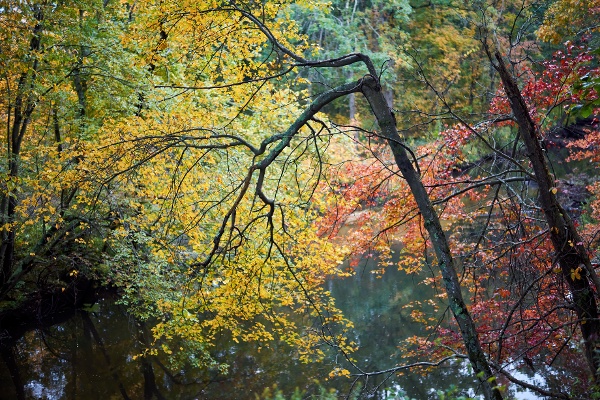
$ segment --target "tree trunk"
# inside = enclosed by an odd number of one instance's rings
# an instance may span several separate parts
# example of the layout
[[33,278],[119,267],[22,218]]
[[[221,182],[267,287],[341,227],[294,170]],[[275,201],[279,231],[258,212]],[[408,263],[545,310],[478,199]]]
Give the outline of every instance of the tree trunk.
[[373,78],[366,78],[362,87],[362,91],[369,103],[381,129],[383,135],[387,140],[393,153],[397,165],[406,180],[417,203],[437,256],[451,311],[460,328],[463,340],[472,366],[479,380],[486,399],[501,400],[502,396],[494,383],[494,376],[478,338],[474,323],[463,299],[459,282],[450,248],[446,237],[437,214],[433,207],[428,194],[404,147],[401,143],[401,139],[397,131],[395,118],[390,108],[378,82]]
[[[19,78],[17,89],[17,94],[14,101],[12,126],[7,128],[6,143],[6,151],[8,175],[8,181],[15,183],[19,176],[20,150],[23,139],[29,125],[31,117],[37,102],[33,91],[36,75],[39,65],[38,60],[34,55],[31,67],[32,73],[23,72]],[[0,200],[0,223],[3,227],[1,235],[2,242],[0,246],[0,262],[1,266],[0,285],[5,284],[10,278],[13,272],[15,241],[15,232],[14,227],[10,226],[14,221],[17,199],[16,191],[11,188],[4,188],[5,193]],[[29,47],[33,55],[40,49],[40,36],[43,28],[42,24],[43,16],[41,6],[35,5],[34,16],[38,22],[33,29]],[[12,112],[9,107],[8,113]]]
[[598,320],[598,309],[593,287],[600,291],[600,283],[591,264],[589,257],[582,240],[568,214],[557,200],[556,194],[556,185],[548,170],[544,151],[541,147],[535,124],[513,76],[508,70],[502,57],[497,51],[494,55],[497,63],[495,67],[499,74],[519,128],[520,135],[527,149],[527,155],[532,165],[539,189],[539,201],[548,224],[556,258],[560,266],[563,277],[568,284],[576,311],[580,321],[580,325],[585,345],[585,352],[588,363],[595,380],[600,379],[600,357],[595,353],[600,347],[600,320]]

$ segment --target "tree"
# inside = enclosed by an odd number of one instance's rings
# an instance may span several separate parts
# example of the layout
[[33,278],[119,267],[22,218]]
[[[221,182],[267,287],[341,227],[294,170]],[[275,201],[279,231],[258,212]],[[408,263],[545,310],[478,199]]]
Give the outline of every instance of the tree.
[[[260,147],[242,143],[250,150],[255,161],[247,168],[248,174],[241,185],[233,203],[226,214],[220,229],[213,238],[214,245],[206,257],[198,266],[206,268],[210,266],[224,238],[226,226],[233,220],[230,232],[241,231],[233,219],[253,177],[256,173],[256,187],[254,191],[258,199],[268,211],[265,217],[269,231],[274,232],[274,215],[277,203],[270,197],[265,194],[266,177],[267,171],[286,150],[298,136],[304,126],[308,126],[321,108],[336,99],[354,92],[362,92],[368,100],[382,130],[382,136],[387,140],[394,155],[398,167],[410,186],[434,243],[447,291],[451,309],[461,329],[469,357],[488,398],[502,398],[499,390],[491,385],[492,373],[478,340],[475,327],[463,300],[451,252],[437,214],[433,208],[415,167],[412,163],[401,141],[396,129],[394,116],[385,99],[378,78],[378,73],[369,57],[358,53],[323,61],[309,61],[294,53],[274,35],[275,29],[267,26],[246,7],[233,5],[223,7],[225,11],[238,13],[253,24],[265,35],[273,50],[283,60],[288,59],[293,62],[292,67],[338,68],[357,63],[362,63],[366,66],[368,75],[358,81],[346,83],[318,95],[284,132],[264,139]],[[268,240],[279,252],[284,259],[288,258],[271,233]],[[228,240],[226,245],[231,246],[232,241]],[[160,20],[169,20],[165,16]],[[219,147],[212,143],[212,148]],[[259,162],[255,157],[262,157]],[[175,84],[172,88],[180,87]]]
[[[295,102],[302,93],[269,81],[283,75],[262,36],[228,5],[196,4],[182,15],[178,4],[166,4],[164,9],[124,7],[120,5],[68,2],[57,5],[11,3],[2,14],[7,57],[3,65],[6,125],[10,127],[4,182],[4,268],[0,296],[7,308],[16,308],[39,292],[72,296],[81,303],[78,283],[83,277],[119,287],[131,311],[142,321],[153,319],[155,342],[149,344],[148,354],[171,354],[173,363],[218,367],[210,355],[214,336],[228,334],[232,339],[270,343],[274,337],[293,346],[301,358],[309,357],[316,340],[324,336],[347,352],[353,345],[328,328],[348,326],[321,285],[326,275],[337,275],[345,251],[318,237],[312,224],[316,214],[306,204],[320,167],[311,145],[317,135],[308,131],[293,151],[278,151],[287,161],[261,160],[270,144],[282,138],[265,133],[286,127],[297,108],[279,108],[278,102]],[[323,323],[314,329],[300,330],[286,313],[288,309]],[[279,31],[290,30],[281,40],[297,39],[288,18],[279,18],[276,25]],[[190,89],[180,84],[199,84],[216,90],[185,95]],[[273,4],[255,6],[272,19],[280,8]],[[187,352],[173,352],[174,338],[185,344]],[[268,198],[285,189],[277,205]],[[17,36],[13,27],[21,23],[24,27]],[[259,92],[270,94],[257,101]]]
[[[19,284],[31,281],[25,276],[39,265],[64,267],[77,253],[87,251],[75,240],[83,240],[94,226],[103,229],[102,216],[92,215],[86,206],[94,196],[94,188],[87,190],[77,167],[84,155],[84,143],[94,139],[101,120],[135,108],[135,91],[123,83],[135,81],[140,75],[139,69],[131,67],[132,57],[120,44],[118,37],[121,31],[113,21],[118,13],[108,2],[79,4],[68,2],[56,6],[44,3],[3,2],[2,7],[2,91],[2,113],[6,128],[6,138],[2,172],[4,184],[2,192],[2,243],[0,251],[3,266],[0,293],[4,298]],[[61,245],[74,251],[59,251],[56,264],[52,260]]]
[[[525,386],[505,371],[505,364],[539,354],[545,341],[562,344],[560,354],[581,326],[592,373],[596,373],[597,316],[594,271],[579,234],[558,202],[540,148],[532,109],[514,80],[520,71],[523,79],[537,76],[535,69],[509,70],[501,54],[490,48],[488,12],[496,16],[495,8],[463,9],[454,24],[470,34],[478,31],[489,58],[473,66],[468,64],[478,48],[473,38],[462,40],[439,33],[433,36],[452,41],[432,44],[431,54],[467,50],[468,58],[452,53],[453,74],[432,80],[431,71],[413,56],[412,67],[436,104],[418,115],[439,124],[451,119],[458,124],[442,132],[439,140],[411,150],[400,134],[381,79],[380,70],[366,53],[350,53],[314,61],[301,55],[309,46],[290,17],[289,2],[164,2],[111,7],[106,3],[88,8],[78,4],[43,5],[16,4],[6,7],[5,26],[24,24],[30,30],[18,37],[8,28],[1,33],[25,50],[1,53],[27,63],[14,77],[7,61],[3,66],[6,99],[4,116],[15,135],[8,135],[4,195],[2,299],[16,300],[18,284],[35,282],[50,269],[53,275],[78,276],[79,269],[50,258],[64,255],[88,263],[85,273],[121,288],[124,302],[140,320],[154,323],[147,355],[164,354],[175,364],[225,368],[210,357],[214,338],[224,333],[236,341],[255,341],[265,346],[275,338],[288,343],[302,359],[325,354],[314,347],[323,340],[342,353],[361,376],[398,371],[363,371],[350,357],[354,344],[343,335],[352,325],[343,318],[322,284],[327,275],[344,275],[339,264],[351,251],[326,237],[340,226],[323,227],[324,220],[337,222],[363,202],[383,202],[384,226],[364,226],[364,233],[375,232],[369,241],[385,252],[386,241],[399,237],[398,225],[410,221],[404,240],[427,257],[404,257],[402,265],[430,263],[439,267],[443,296],[454,321],[437,327],[441,342],[433,343],[440,361],[417,364],[431,366],[455,357],[469,359],[486,398],[503,398],[494,375],[503,375]],[[363,147],[373,156],[373,163],[349,167],[347,171],[366,171],[362,189],[334,179],[325,168],[341,152],[350,151],[334,139],[335,128],[320,111],[338,99],[361,93],[379,128],[364,131]],[[457,99],[453,80],[473,88],[488,61],[499,71],[509,103],[497,92],[485,122],[470,114],[475,104]],[[511,17],[520,34],[510,40],[509,56],[528,55],[520,40],[538,14],[526,6]],[[302,70],[342,71],[340,82],[310,93]],[[535,203],[522,188],[534,178],[538,183],[549,230],[540,232]],[[383,2],[364,14],[390,22]],[[572,82],[560,78],[549,113]],[[291,311],[307,317],[307,327],[298,327],[287,315]],[[480,201],[484,208],[471,214],[465,207],[464,201]],[[22,145],[31,150],[31,167],[18,170],[19,162],[27,161]],[[464,228],[477,215],[484,216],[483,227]],[[327,183],[336,189],[331,198],[321,194]],[[460,68],[471,68],[473,74],[463,81]],[[489,311],[494,310],[504,318],[495,322]],[[492,77],[481,86],[495,90]],[[537,388],[543,395],[567,396]],[[344,208],[327,209],[337,199]],[[334,372],[346,376],[351,372],[341,367]],[[483,157],[474,160],[464,147]],[[105,48],[98,37],[113,41]],[[462,298],[469,289],[471,306]],[[562,268],[556,275],[553,256]],[[541,94],[530,88],[533,100]],[[535,165],[531,172],[525,156]]]
[[[522,137],[529,155],[539,189],[539,200],[547,221],[558,264],[560,265],[564,279],[568,282],[573,299],[575,309],[581,321],[581,330],[585,343],[586,357],[590,365],[590,370],[596,375],[600,369],[598,358],[594,353],[600,336],[600,323],[598,316],[596,296],[593,287],[600,293],[600,281],[591,263],[588,253],[578,232],[568,214],[560,204],[556,196],[556,184],[549,172],[543,150],[539,142],[536,125],[531,116],[528,108],[513,77],[509,72],[500,53],[497,49],[493,55],[498,63],[494,65],[498,70]],[[488,53],[491,59],[492,53]]]
[[[528,309],[523,304],[534,289],[537,293],[533,298],[539,309],[534,312],[530,309],[526,315],[529,332],[535,332],[541,320],[551,325],[546,334],[558,331],[558,320],[551,323],[549,318],[563,307],[563,300],[557,297],[563,289],[546,294],[545,290],[550,290],[548,286],[538,286],[558,262],[563,280],[560,284],[567,283],[573,303],[570,307],[577,312],[576,324],[581,323],[581,330],[585,343],[585,352],[590,372],[595,375],[598,371],[597,358],[595,351],[598,334],[596,297],[598,292],[598,280],[589,259],[589,254],[576,228],[556,196],[558,183],[548,172],[545,150],[540,145],[541,132],[560,106],[566,107],[581,100],[582,95],[591,95],[593,100],[596,95],[588,91],[580,91],[582,85],[576,83],[581,76],[597,76],[597,70],[583,66],[589,55],[560,58],[558,65],[548,61],[544,65],[547,69],[538,75],[513,59],[512,65],[520,67],[509,71],[500,52],[489,51],[488,43],[492,35],[482,27],[481,36],[490,61],[499,72],[507,100],[504,108],[491,110],[494,114],[486,121],[471,125],[468,118],[460,115],[442,94],[438,94],[448,113],[454,117],[459,124],[456,130],[448,132],[449,145],[454,147],[459,143],[466,144],[465,137],[477,137],[494,153],[470,166],[489,176],[474,181],[466,178],[467,187],[456,192],[471,190],[481,184],[498,186],[490,202],[487,198],[485,207],[489,209],[485,229],[477,235],[473,252],[468,257],[481,252],[476,249],[485,241],[486,232],[493,225],[495,202],[501,203],[500,190],[503,186],[511,191],[509,181],[520,181],[534,179],[539,186],[539,200],[544,217],[548,224],[549,238],[554,249],[553,259],[541,254],[540,249],[520,246],[532,240],[537,241],[530,230],[533,226],[525,223],[528,217],[522,216],[520,208],[528,203],[520,198],[518,191],[508,192],[506,198],[512,202],[518,200],[516,212],[508,221],[516,224],[516,238],[511,238],[510,249],[518,239],[517,251],[508,250],[509,254],[518,256],[524,263],[513,267],[524,269],[536,265],[521,253],[526,248],[543,261],[541,267],[547,271],[527,283],[520,298],[515,302],[500,329],[501,334],[497,359],[502,359],[502,337],[510,324],[516,309]],[[507,144],[500,142],[500,146],[492,146],[492,142],[485,140],[489,134],[503,132],[498,128],[512,125],[513,121],[518,128],[517,137]],[[511,47],[505,48],[504,53],[515,58],[522,56],[519,40],[526,34],[520,31],[507,41],[498,40],[494,43],[509,43]],[[501,166],[491,169],[481,168],[489,161],[496,161],[500,158],[511,167]],[[515,78],[518,73],[525,78],[523,93],[517,86]],[[524,154],[531,163],[533,172],[521,160]],[[498,307],[498,298],[485,303],[494,308]],[[501,289],[493,296],[511,297]],[[524,142],[524,153],[519,153],[520,139]],[[496,254],[492,261],[498,263],[503,257]],[[553,315],[568,321],[568,315]],[[434,185],[448,185],[448,182],[438,181]],[[532,350],[535,346],[525,348],[524,354]],[[501,248],[501,244],[495,241],[494,248]],[[547,313],[533,318],[541,310]],[[574,46],[568,44],[570,56]],[[510,233],[514,229],[508,225],[506,231]],[[547,304],[538,303],[543,298],[547,300]],[[498,343],[497,338],[487,343]],[[527,334],[520,330],[516,335]],[[484,13],[482,21],[488,20]],[[448,195],[445,202],[454,195]],[[498,205],[501,211],[505,206]],[[514,269],[509,276],[514,276]]]
[[[596,294],[598,290],[594,271],[588,261],[588,254],[575,226],[571,224],[561,203],[569,199],[564,196],[559,200],[554,195],[565,187],[542,171],[547,162],[539,144],[541,137],[554,121],[563,119],[561,111],[585,100],[592,106],[596,95],[578,81],[581,76],[585,82],[594,81],[598,71],[585,65],[594,58],[588,51],[576,55],[572,44],[567,44],[568,50],[553,59],[539,64],[545,69],[534,70],[521,61],[533,56],[540,57],[533,45],[520,41],[527,37],[530,18],[536,17],[527,7],[516,13],[524,16],[525,25],[517,18],[514,23],[516,27],[508,41],[494,32],[498,42],[510,44],[505,53],[513,56],[513,77],[505,70],[501,77],[505,88],[512,82],[509,100],[499,91],[486,120],[477,122],[473,116],[465,113],[437,88],[424,69],[420,70],[424,81],[437,96],[442,108],[441,114],[456,121],[458,126],[443,133],[443,141],[431,144],[415,154],[428,168],[423,178],[436,204],[443,204],[445,219],[451,223],[453,253],[464,260],[464,277],[472,277],[472,283],[462,282],[472,290],[473,311],[480,323],[479,332],[490,353],[495,355],[495,368],[505,375],[501,362],[512,362],[521,358],[527,364],[531,362],[530,355],[540,355],[540,349],[559,349],[550,353],[547,363],[552,364],[576,334],[575,329],[580,322],[590,373],[597,374],[597,358],[594,352],[597,329]],[[394,228],[404,221],[418,220],[402,197],[406,195],[403,191],[392,201],[384,204],[382,214],[391,216],[382,227],[365,229],[376,239],[375,248],[383,248],[386,241],[400,237],[413,253],[420,244],[424,249],[429,237],[414,244],[420,224],[412,230],[416,235],[393,236]],[[536,125],[537,141],[521,146],[522,131],[507,129],[512,126],[525,126],[518,118],[530,119],[529,136]],[[544,200],[540,200],[544,214],[531,198],[527,181],[543,182]],[[362,196],[376,195],[384,179],[381,174],[374,177]],[[560,219],[571,237],[558,239],[553,218]],[[462,202],[465,198],[483,206],[466,213]],[[487,151],[479,159],[463,149],[473,151],[477,142]],[[465,229],[465,225],[474,224],[478,216],[485,218],[484,228]],[[548,231],[540,230],[536,215],[549,221]],[[483,26],[490,21],[488,12],[494,15],[494,10],[481,11]],[[538,157],[533,172],[528,165],[529,157],[537,153]],[[502,318],[493,319],[490,310],[503,310]],[[524,80],[522,92],[516,86],[514,75]],[[501,69],[496,56],[488,57],[495,68]],[[581,262],[564,268],[571,256]],[[445,330],[446,345],[452,343],[450,330]],[[545,395],[564,397],[568,395],[539,391]],[[492,35],[481,29],[483,40]],[[413,256],[405,265],[416,262]],[[548,216],[551,209],[560,211]],[[554,254],[547,250],[554,246]],[[520,96],[520,107],[515,103]],[[508,373],[509,380],[517,381]],[[563,267],[556,269],[555,262]]]

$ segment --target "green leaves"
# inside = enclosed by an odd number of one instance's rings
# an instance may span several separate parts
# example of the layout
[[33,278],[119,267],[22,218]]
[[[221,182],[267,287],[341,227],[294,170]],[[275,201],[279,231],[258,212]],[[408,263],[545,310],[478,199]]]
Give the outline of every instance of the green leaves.
[[[594,114],[599,107],[600,109],[600,98],[595,100],[591,101],[584,104],[580,104],[576,105],[571,108],[571,112],[576,116],[580,116],[582,118],[587,118]],[[600,81],[596,83],[597,86],[593,89],[600,89]]]

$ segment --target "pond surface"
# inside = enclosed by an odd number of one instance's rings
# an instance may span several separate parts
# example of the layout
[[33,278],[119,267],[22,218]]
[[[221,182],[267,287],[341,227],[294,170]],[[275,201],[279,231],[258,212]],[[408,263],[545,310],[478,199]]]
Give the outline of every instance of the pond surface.
[[[353,379],[339,378],[327,380],[329,373],[341,358],[333,353],[322,363],[299,364],[290,348],[274,346],[260,350],[251,344],[221,343],[216,357],[230,364],[229,374],[224,375],[216,371],[170,371],[160,360],[136,358],[148,340],[139,324],[111,299],[103,299],[91,310],[78,312],[65,322],[26,333],[10,350],[3,352],[0,364],[0,398],[73,399],[254,399],[263,395],[266,388],[281,390],[287,400],[296,389],[307,395],[319,395],[323,389],[334,390],[341,399],[350,392]],[[402,308],[408,301],[427,300],[432,294],[432,289],[418,283],[422,279],[391,268],[380,278],[370,273],[371,267],[367,262],[350,278],[329,280],[327,284],[338,305],[355,324],[354,339],[361,347],[353,356],[363,371],[383,370],[396,366],[400,359],[397,347],[405,337],[423,333],[422,327],[410,318],[411,308]],[[448,362],[426,376],[409,371],[401,375],[382,375],[359,381],[358,398],[395,398],[399,392],[415,399],[437,399],[436,391],[456,387],[459,393],[473,395],[476,385],[465,362]],[[524,395],[519,398],[535,398]]]

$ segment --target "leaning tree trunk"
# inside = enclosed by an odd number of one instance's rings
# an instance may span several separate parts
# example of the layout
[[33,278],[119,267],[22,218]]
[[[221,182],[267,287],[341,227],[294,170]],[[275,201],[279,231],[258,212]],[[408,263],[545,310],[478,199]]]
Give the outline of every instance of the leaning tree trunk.
[[367,77],[362,86],[362,91],[369,103],[381,129],[382,135],[386,138],[394,156],[397,165],[406,180],[417,203],[437,256],[451,310],[460,328],[469,359],[476,375],[480,381],[486,399],[501,400],[502,395],[494,383],[494,377],[489,364],[480,344],[474,323],[463,299],[459,280],[454,266],[454,262],[447,238],[425,188],[403,145],[397,130],[395,118],[387,102],[379,82],[372,78]]
[[527,155],[532,165],[539,188],[539,201],[549,227],[550,235],[555,252],[556,259],[561,269],[563,277],[568,284],[576,312],[580,321],[580,326],[585,345],[585,352],[588,363],[595,380],[600,379],[600,356],[594,353],[600,349],[600,321],[598,317],[598,309],[593,287],[600,292],[600,283],[591,263],[589,256],[577,231],[572,221],[556,197],[555,181],[550,175],[546,161],[545,154],[541,146],[536,127],[528,108],[513,76],[508,70],[502,56],[497,52],[493,55],[496,60],[495,67],[498,71],[511,107],[518,125],[520,135],[527,149]]

